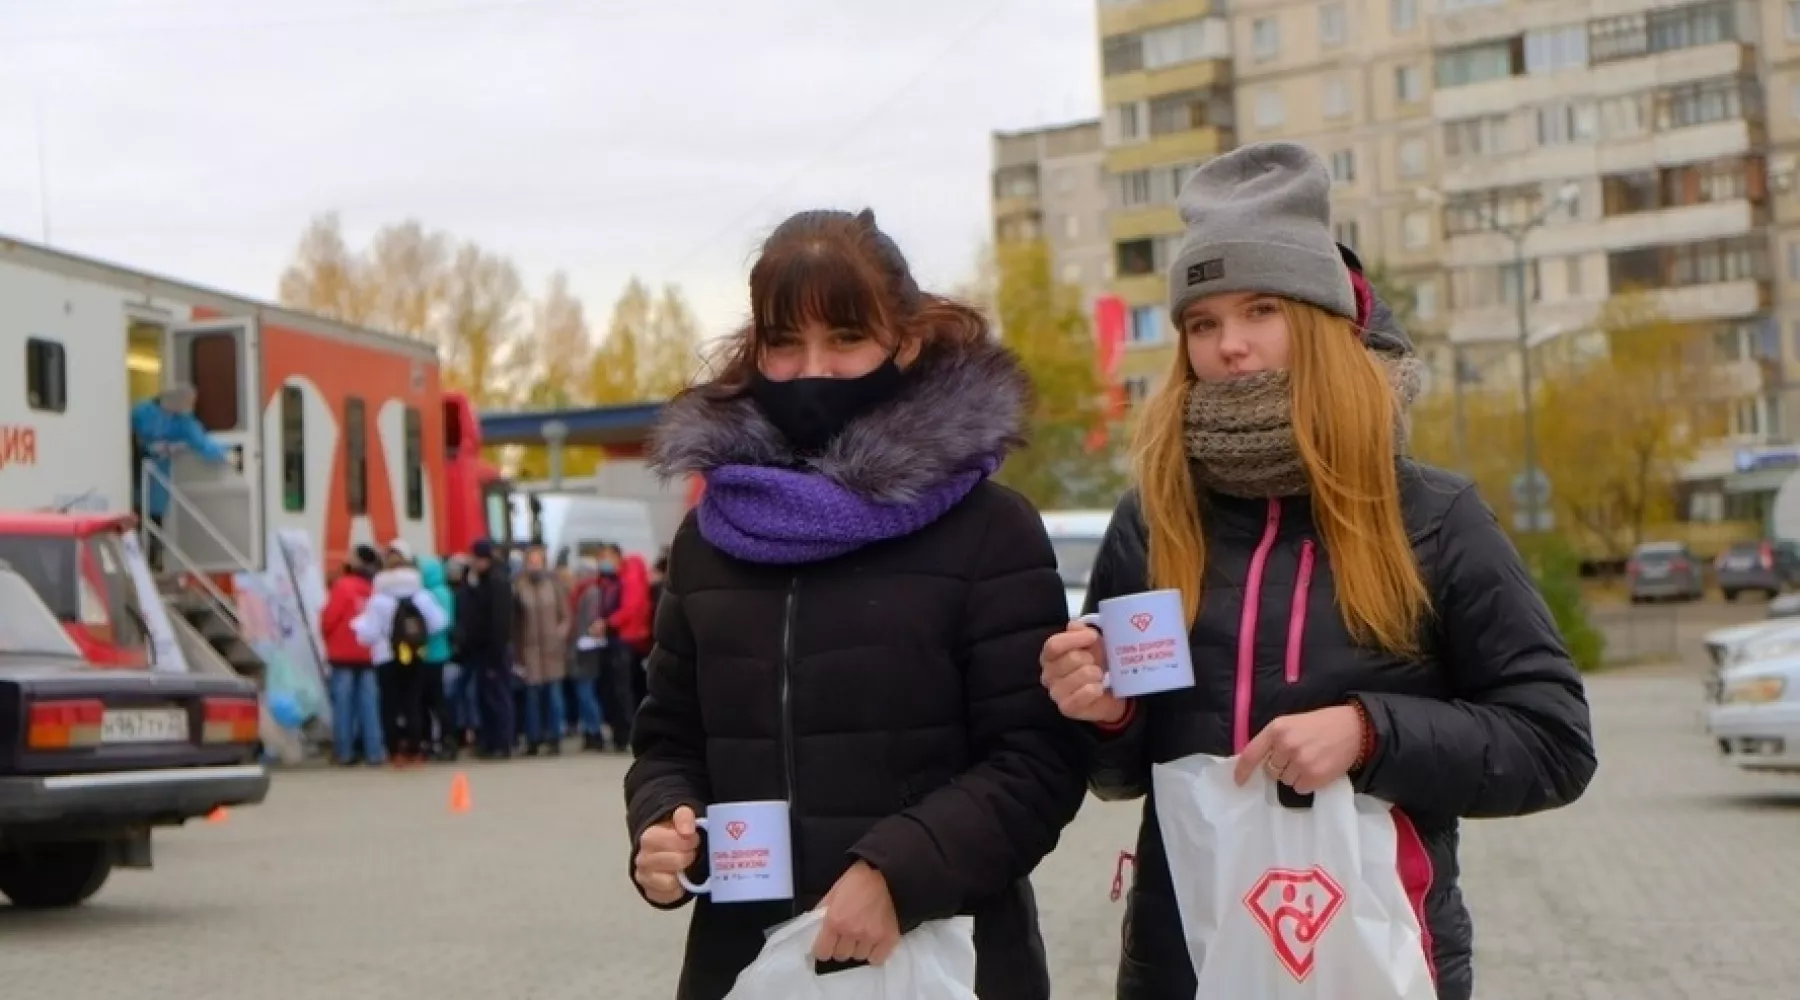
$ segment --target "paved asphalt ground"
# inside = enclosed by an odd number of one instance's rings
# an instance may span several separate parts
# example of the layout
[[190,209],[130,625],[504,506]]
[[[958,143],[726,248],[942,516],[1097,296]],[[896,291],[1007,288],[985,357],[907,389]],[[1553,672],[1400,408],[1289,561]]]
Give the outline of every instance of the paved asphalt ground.
[[[266,806],[160,836],[155,872],[121,872],[86,908],[50,916],[0,909],[0,998],[48,1000],[462,1000],[632,1000],[670,997],[685,915],[657,913],[639,903],[627,884],[618,758],[570,757],[468,767],[474,809],[454,816],[447,809],[451,770],[284,772]],[[1698,726],[1698,631],[1760,613],[1753,607],[1682,613],[1684,665],[1599,675],[1591,684],[1603,755],[1600,776],[1581,804],[1540,818],[1467,826],[1464,845],[1465,885],[1476,919],[1480,1000],[1792,1000],[1800,995],[1800,777],[1748,777],[1721,765]],[[1108,998],[1122,906],[1107,899],[1114,857],[1134,836],[1136,809],[1092,802],[1037,878],[1060,998]]]

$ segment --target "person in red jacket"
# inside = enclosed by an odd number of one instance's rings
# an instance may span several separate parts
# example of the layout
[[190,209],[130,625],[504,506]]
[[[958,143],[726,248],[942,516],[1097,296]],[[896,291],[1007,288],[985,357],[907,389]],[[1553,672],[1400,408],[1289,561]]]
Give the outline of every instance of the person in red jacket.
[[610,564],[616,568],[619,590],[618,607],[607,618],[608,631],[626,647],[628,655],[624,657],[632,694],[630,711],[633,715],[647,694],[647,687],[643,664],[651,649],[654,611],[651,601],[648,569],[640,556],[623,554],[618,545],[609,545],[602,551],[602,574]]
[[[380,557],[370,546],[358,546],[355,555],[331,585],[321,616],[321,629],[331,670],[334,758],[336,763],[345,767],[363,761],[374,767],[386,763],[379,691],[369,649],[358,640],[350,623],[362,613],[372,594],[372,578],[379,567]],[[362,748],[360,756],[355,752],[359,734]]]

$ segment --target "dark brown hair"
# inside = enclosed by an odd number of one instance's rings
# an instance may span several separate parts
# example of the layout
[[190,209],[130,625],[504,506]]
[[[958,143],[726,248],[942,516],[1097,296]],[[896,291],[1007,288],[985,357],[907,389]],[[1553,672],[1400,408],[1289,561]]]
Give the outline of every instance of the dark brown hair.
[[987,320],[969,306],[920,290],[898,245],[878,228],[873,211],[810,210],[789,217],[766,238],[750,274],[751,320],[725,344],[712,377],[692,388],[712,398],[727,398],[741,394],[756,369],[762,349],[770,334],[796,329],[814,320],[836,328],[864,330],[892,349],[918,342],[921,358],[946,350],[953,352],[989,338]]

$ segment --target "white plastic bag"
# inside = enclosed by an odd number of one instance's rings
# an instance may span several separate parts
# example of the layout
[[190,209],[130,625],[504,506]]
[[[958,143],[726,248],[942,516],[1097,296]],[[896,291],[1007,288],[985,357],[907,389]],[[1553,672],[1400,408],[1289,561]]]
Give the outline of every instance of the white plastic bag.
[[1196,755],[1152,768],[1156,807],[1187,944],[1199,982],[1197,997],[1255,997],[1259,1000],[1436,1000],[1419,922],[1397,873],[1397,830],[1387,802],[1356,794],[1346,778],[1316,793],[1310,810],[1280,805],[1276,783],[1262,770],[1242,788],[1234,780],[1235,760]]
[[816,909],[772,929],[758,958],[739,975],[726,1000],[977,1000],[974,991],[976,956],[973,937],[973,917],[963,917],[927,922],[904,936],[886,963],[817,976],[811,951],[824,919],[824,910]]

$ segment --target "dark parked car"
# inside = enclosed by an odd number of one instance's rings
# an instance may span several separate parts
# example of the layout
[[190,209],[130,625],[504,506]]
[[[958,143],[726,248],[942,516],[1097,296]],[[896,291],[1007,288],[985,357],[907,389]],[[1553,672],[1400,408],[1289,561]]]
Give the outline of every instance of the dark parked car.
[[255,685],[240,678],[111,667],[105,670],[90,663],[29,583],[7,564],[0,561],[0,892],[19,908],[75,906],[98,891],[114,867],[150,867],[152,829],[206,816],[219,807],[254,804],[266,797],[270,778],[259,758],[260,709]]
[[1668,599],[1683,600],[1699,600],[1704,594],[1703,566],[1683,542],[1652,542],[1638,545],[1627,565],[1627,578],[1630,598],[1633,603]]
[[1715,572],[1718,584],[1727,600],[1734,600],[1743,591],[1763,592],[1771,598],[1777,597],[1786,588],[1800,581],[1800,546],[1790,540],[1735,543],[1717,558]]

